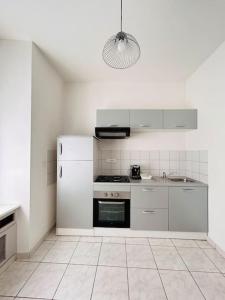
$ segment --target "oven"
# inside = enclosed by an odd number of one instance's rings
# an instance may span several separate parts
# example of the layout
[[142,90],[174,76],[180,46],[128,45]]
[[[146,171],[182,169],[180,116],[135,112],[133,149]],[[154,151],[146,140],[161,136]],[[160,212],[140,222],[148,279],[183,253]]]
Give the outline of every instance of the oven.
[[126,228],[130,228],[130,192],[112,192],[94,191],[93,208],[93,223],[94,227],[105,227]]

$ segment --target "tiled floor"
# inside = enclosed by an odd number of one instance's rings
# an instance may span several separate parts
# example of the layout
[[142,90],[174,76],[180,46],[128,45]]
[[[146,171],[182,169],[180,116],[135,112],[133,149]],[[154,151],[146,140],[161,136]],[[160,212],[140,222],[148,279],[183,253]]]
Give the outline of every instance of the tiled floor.
[[58,237],[52,232],[30,259],[15,261],[7,270],[0,274],[0,300],[19,300],[45,299],[68,300],[164,300],[225,300],[225,259],[205,241],[181,240],[173,239],[106,237],[70,237],[62,236]]

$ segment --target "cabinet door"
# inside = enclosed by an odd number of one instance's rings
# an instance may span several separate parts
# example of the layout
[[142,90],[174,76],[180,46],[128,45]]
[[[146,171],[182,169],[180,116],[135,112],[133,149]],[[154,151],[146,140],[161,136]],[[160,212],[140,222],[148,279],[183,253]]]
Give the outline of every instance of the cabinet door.
[[142,208],[168,208],[168,189],[167,187],[163,187],[143,186],[131,186],[131,207]]
[[130,126],[129,117],[129,110],[97,110],[97,121],[96,123],[98,127],[128,127]]
[[130,110],[130,127],[133,128],[141,128],[158,129],[162,129],[163,127],[163,111],[161,110]]
[[132,208],[131,211],[131,227],[132,229],[141,230],[150,230],[163,231],[167,231],[168,229],[168,209],[162,209],[136,208]]
[[197,127],[197,110],[190,110],[186,109],[188,110],[164,110],[164,128],[167,129],[196,129]]
[[67,136],[63,137],[59,137],[57,143],[57,159],[58,161],[69,160],[93,160],[93,138],[91,137],[79,136]]
[[91,228],[93,224],[93,163],[90,161],[63,161],[58,163],[57,191],[57,228]]
[[170,187],[169,190],[169,230],[173,231],[196,232],[208,232],[208,219],[207,196],[207,188],[203,187]]

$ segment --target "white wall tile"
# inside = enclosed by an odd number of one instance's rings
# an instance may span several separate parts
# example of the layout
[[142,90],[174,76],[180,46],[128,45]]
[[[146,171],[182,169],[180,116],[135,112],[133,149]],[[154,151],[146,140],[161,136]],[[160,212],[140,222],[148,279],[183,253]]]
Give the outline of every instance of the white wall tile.
[[208,163],[208,151],[207,150],[204,150],[200,151],[200,162]]
[[169,151],[160,151],[160,162],[162,160],[166,160],[164,161],[169,160]]
[[151,151],[150,150],[149,155],[150,160],[159,160],[160,157],[159,152],[160,151]]

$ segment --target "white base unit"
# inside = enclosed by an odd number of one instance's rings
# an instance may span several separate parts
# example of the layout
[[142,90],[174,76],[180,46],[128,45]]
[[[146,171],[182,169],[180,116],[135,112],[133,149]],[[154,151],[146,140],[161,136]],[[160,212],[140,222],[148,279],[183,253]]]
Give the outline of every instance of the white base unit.
[[13,256],[16,255],[17,247],[17,235],[16,224],[14,221],[13,223],[5,227],[4,226],[0,232],[0,267],[9,259]]

